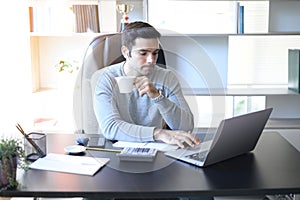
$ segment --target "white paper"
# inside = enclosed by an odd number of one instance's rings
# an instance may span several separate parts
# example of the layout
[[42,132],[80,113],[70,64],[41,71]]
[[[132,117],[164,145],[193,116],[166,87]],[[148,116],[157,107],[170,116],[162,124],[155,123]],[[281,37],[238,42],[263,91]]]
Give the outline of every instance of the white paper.
[[34,169],[45,170],[61,172],[88,175],[92,176],[102,167],[109,161],[109,158],[99,158],[89,157],[79,156],[75,156],[60,154],[49,153],[46,157],[41,158],[30,164],[29,168]]
[[154,148],[160,151],[166,152],[167,151],[175,150],[179,147],[176,145],[172,145],[164,143],[156,142],[147,142],[143,143],[135,142],[131,142],[119,141],[115,143],[114,142],[113,147],[119,148],[132,147],[139,148]]

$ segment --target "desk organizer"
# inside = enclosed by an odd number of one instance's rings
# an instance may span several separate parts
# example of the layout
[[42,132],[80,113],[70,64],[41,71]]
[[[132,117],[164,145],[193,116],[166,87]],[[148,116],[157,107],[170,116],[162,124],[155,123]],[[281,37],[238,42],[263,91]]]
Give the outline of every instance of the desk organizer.
[[46,148],[47,144],[46,139],[46,134],[42,133],[41,133],[31,132],[33,133],[29,133],[24,140],[24,147],[25,153],[27,160],[32,161],[38,160],[37,159],[45,156],[46,154]]

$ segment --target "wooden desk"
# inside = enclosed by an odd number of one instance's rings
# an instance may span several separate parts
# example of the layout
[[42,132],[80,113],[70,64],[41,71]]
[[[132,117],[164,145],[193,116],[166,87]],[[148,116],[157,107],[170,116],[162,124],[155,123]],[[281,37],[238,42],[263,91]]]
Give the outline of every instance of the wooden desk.
[[[151,163],[124,162],[120,162],[114,153],[100,152],[90,152],[85,155],[111,158],[109,164],[103,168],[93,177],[47,171],[31,170],[19,174],[18,178],[21,184],[19,190],[1,191],[0,196],[13,197],[96,197],[139,198],[139,199],[151,197],[182,197],[252,195],[293,193],[300,194],[300,153],[283,138],[278,133],[263,133],[257,146],[253,152],[216,164],[206,168],[200,168],[165,157],[163,154],[159,154],[155,162]],[[48,152],[63,153],[63,147],[74,143],[76,135],[48,134],[47,138],[48,144]]]

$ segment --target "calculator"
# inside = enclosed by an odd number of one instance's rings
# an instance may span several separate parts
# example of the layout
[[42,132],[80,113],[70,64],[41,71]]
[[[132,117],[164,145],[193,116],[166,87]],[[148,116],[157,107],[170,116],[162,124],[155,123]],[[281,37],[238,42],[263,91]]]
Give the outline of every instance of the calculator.
[[137,161],[152,162],[155,158],[157,153],[157,149],[151,148],[146,148],[130,147],[126,147],[120,152],[122,153],[117,154],[117,155],[121,161]]

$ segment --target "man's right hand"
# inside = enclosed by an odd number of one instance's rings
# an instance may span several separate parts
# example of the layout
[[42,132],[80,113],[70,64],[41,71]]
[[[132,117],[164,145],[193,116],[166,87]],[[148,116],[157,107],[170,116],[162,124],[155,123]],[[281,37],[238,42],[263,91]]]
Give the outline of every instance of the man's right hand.
[[137,77],[135,81],[135,85],[138,91],[140,96],[144,96],[142,95],[147,94],[150,98],[154,98],[158,96],[159,96],[159,92],[155,87],[148,77],[144,76],[139,76],[141,77]]
[[156,128],[154,131],[154,140],[158,140],[164,142],[168,144],[173,144],[177,145],[182,148],[185,148],[184,143],[188,144],[189,146],[193,147],[196,145],[200,144],[200,139],[190,132],[188,132],[180,130],[172,130],[160,129]]

